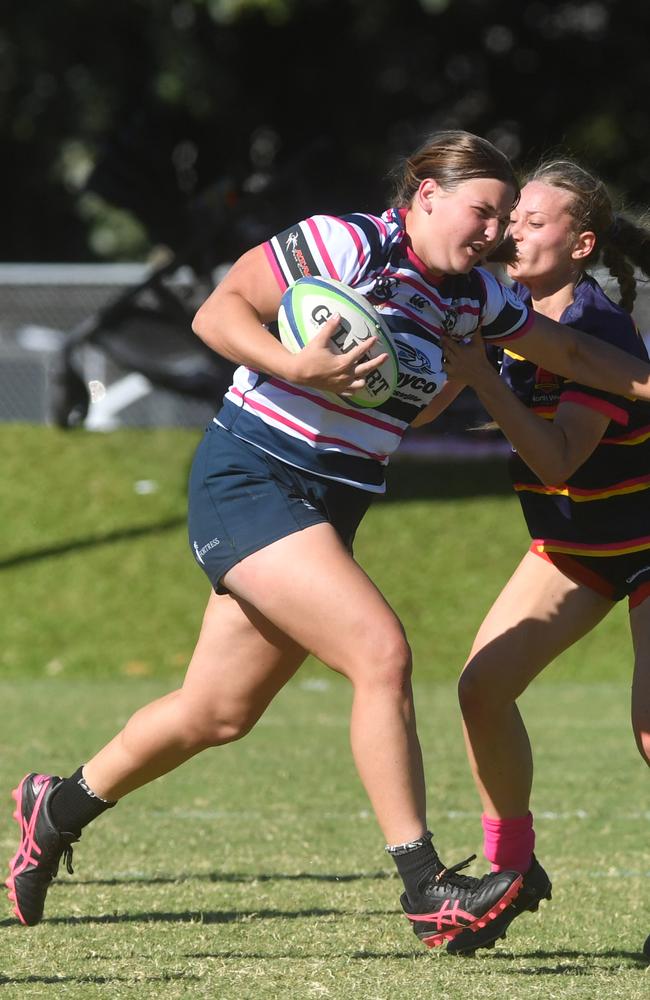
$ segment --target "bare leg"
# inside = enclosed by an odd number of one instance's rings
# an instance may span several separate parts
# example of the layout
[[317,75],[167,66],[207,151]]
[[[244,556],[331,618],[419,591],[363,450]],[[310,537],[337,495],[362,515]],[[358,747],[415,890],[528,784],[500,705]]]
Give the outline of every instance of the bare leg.
[[534,678],[562,652],[595,627],[613,607],[612,602],[586,587],[573,582],[550,563],[528,552],[488,613],[479,630],[459,684],[459,690],[468,756],[485,813],[490,817],[503,819],[523,816],[528,812],[533,770],[530,742],[515,701]]
[[120,733],[84,766],[84,777],[95,793],[108,800],[115,800],[178,766],[208,746],[227,743],[245,734],[260,717],[274,696],[302,664],[306,652],[280,632],[245,602],[231,596],[212,593],[207,605],[199,638],[182,688],[152,702],[135,713]]
[[650,600],[646,599],[643,603],[630,611],[630,619],[635,655],[635,664],[632,689],[632,724],[638,749],[646,763],[650,765]]
[[[387,842],[400,843],[420,837],[426,829],[425,791],[421,751],[416,733],[411,681],[411,656],[401,623],[373,583],[349,555],[330,525],[322,524],[290,536],[262,550],[235,566],[225,579],[231,589],[252,601],[268,619],[333,669],[351,679],[354,690],[351,724],[351,744],[356,766]],[[284,566],[291,566],[291,579],[278,575],[278,557]]]
[[346,551],[330,524],[320,524],[291,535],[244,559],[229,572],[224,581],[234,596],[210,597],[199,639],[183,688],[137,711],[119,735],[84,766],[84,774],[91,788],[104,799],[116,799],[179,765],[202,749],[236,739],[252,727],[277,692],[297,670],[308,649],[328,665],[348,677],[355,686],[350,737],[356,764],[387,842],[398,843],[417,838],[426,830],[424,779],[412,701],[410,652],[400,622],[374,585]]

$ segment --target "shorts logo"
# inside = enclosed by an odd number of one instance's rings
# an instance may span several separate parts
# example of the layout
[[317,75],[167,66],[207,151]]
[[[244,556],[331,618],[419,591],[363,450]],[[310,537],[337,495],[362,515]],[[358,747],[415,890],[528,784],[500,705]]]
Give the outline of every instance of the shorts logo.
[[197,560],[201,565],[205,565],[204,561],[202,557],[204,555],[210,550],[216,547],[220,544],[220,540],[218,538],[214,538],[199,549],[198,543],[194,540],[193,546]]
[[640,576],[646,572],[650,571],[650,566],[645,566],[626,578],[626,583],[631,583]]

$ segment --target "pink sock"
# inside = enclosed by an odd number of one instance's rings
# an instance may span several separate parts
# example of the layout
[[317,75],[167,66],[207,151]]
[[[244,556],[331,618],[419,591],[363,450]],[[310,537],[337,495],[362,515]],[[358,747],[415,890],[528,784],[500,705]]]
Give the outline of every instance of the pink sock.
[[532,813],[528,812],[525,816],[505,819],[493,818],[483,814],[482,821],[484,836],[484,855],[491,863],[492,871],[514,870],[524,874],[530,869],[535,842]]

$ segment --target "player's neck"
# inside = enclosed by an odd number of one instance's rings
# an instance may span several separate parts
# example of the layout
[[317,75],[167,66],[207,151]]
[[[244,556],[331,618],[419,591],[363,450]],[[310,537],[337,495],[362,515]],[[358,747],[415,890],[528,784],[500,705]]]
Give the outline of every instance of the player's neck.
[[573,303],[576,281],[572,280],[562,283],[543,281],[532,282],[529,286],[531,293],[531,303],[535,311],[554,320],[559,321],[564,312]]

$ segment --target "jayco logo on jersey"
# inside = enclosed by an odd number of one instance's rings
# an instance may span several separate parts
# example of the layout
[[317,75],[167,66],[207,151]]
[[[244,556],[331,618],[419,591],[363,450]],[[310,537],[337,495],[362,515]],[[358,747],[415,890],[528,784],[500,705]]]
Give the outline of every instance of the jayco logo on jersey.
[[399,363],[412,371],[424,374],[434,374],[430,360],[426,354],[413,346],[403,341],[395,340]]
[[205,565],[204,561],[202,557],[210,550],[217,547],[220,543],[220,539],[214,538],[200,548],[195,540],[193,546],[197,560],[201,565]]

